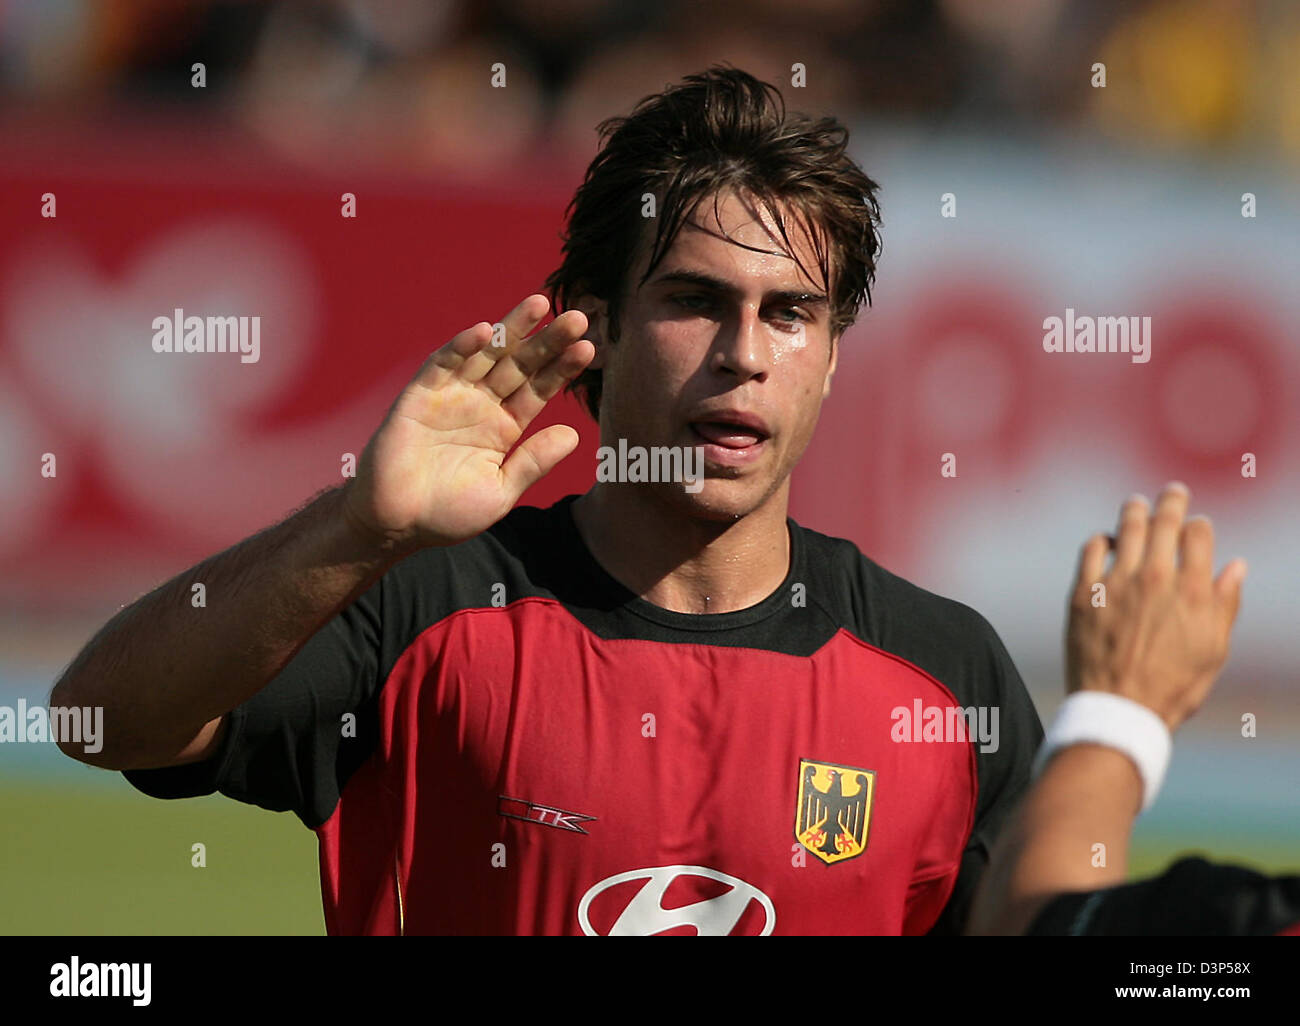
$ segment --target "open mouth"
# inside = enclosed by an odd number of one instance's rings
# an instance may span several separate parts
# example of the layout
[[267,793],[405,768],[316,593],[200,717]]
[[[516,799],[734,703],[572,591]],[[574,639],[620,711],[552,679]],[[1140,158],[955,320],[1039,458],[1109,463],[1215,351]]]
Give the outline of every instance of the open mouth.
[[759,460],[765,451],[768,434],[757,426],[723,421],[702,420],[690,422],[690,432],[700,447],[705,462],[717,467],[742,468]]
[[691,422],[690,428],[704,443],[721,447],[728,450],[741,451],[760,444],[767,438],[766,434],[756,429],[732,423],[712,421]]

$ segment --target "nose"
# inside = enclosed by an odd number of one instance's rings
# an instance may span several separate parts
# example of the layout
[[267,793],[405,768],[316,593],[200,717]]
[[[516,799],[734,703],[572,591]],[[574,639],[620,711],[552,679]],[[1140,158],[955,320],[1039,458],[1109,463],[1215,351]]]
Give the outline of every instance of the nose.
[[761,382],[766,378],[771,360],[770,340],[756,304],[741,304],[737,317],[724,321],[715,339],[710,365],[713,371],[734,374],[740,384],[757,377]]

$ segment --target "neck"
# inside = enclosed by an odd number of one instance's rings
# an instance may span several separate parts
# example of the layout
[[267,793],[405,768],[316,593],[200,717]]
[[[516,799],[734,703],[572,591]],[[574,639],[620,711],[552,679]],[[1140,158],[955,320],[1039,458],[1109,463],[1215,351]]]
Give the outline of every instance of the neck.
[[643,485],[598,483],[572,504],[572,511],[579,534],[598,563],[627,589],[661,608],[684,613],[725,613],[746,608],[764,600],[782,583],[789,570],[790,548],[786,519],[788,504],[788,479],[758,508],[738,520],[722,522],[699,517]]

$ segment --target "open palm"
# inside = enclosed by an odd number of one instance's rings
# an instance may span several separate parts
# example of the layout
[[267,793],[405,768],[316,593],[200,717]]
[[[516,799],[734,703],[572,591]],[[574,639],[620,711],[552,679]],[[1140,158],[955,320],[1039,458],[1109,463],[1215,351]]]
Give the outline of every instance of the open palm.
[[511,452],[524,431],[549,400],[584,369],[596,353],[593,344],[581,338],[588,325],[584,313],[567,311],[531,337],[527,337],[550,309],[546,297],[533,294],[503,318],[504,344],[493,345],[493,327],[482,322],[458,334],[429,358],[398,398],[364,451],[355,477],[346,488],[347,515],[364,529],[403,549],[455,544],[477,535],[507,514],[525,491],[575,449],[580,436],[572,427],[556,424],[536,433]]

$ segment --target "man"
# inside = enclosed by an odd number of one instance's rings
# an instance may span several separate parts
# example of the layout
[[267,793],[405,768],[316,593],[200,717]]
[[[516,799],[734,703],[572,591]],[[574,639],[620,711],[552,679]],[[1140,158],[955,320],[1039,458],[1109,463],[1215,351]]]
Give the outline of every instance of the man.
[[[465,329],[428,359],[367,446],[354,479],[281,524],[198,566],[116,617],[67,670],[51,701],[105,706],[106,740],[96,764],[124,770],[135,787],[162,798],[219,792],[272,809],[291,810],[319,834],[326,921],[330,933],[917,933],[959,930],[1000,821],[1025,786],[1041,728],[1015,667],[992,627],[975,610],[916,588],[868,560],[850,543],[816,534],[787,519],[790,474],[809,441],[836,365],[838,340],[869,293],[879,246],[874,183],[843,153],[847,134],[837,122],[786,115],[776,90],[735,69],[710,69],[602,126],[604,142],[572,204],[563,266],[549,280],[567,310],[531,337],[548,310],[544,296],[529,296],[500,322]],[[672,454],[703,473],[646,476],[628,466],[547,509],[513,508],[520,495],[576,447],[576,431],[557,424],[514,446],[543,405],[586,370],[580,383],[608,451]],[[189,609],[189,585],[206,582],[208,608]]]
[[999,841],[968,926],[979,933],[1197,935],[1300,933],[1300,876],[1268,877],[1241,867],[1214,865],[1200,858],[1184,858],[1159,877],[1125,885],[1130,835],[1138,813],[1155,799],[1168,761],[1172,734],[1203,702],[1225,662],[1246,571],[1244,560],[1234,560],[1213,580],[1213,528],[1207,517],[1185,518],[1190,497],[1186,487],[1174,481],[1161,493],[1153,516],[1145,498],[1136,495],[1122,507],[1112,567],[1106,570],[1107,537],[1096,535],[1084,546],[1072,593],[1067,638],[1067,702],[1050,731],[1038,760],[1044,769]]

